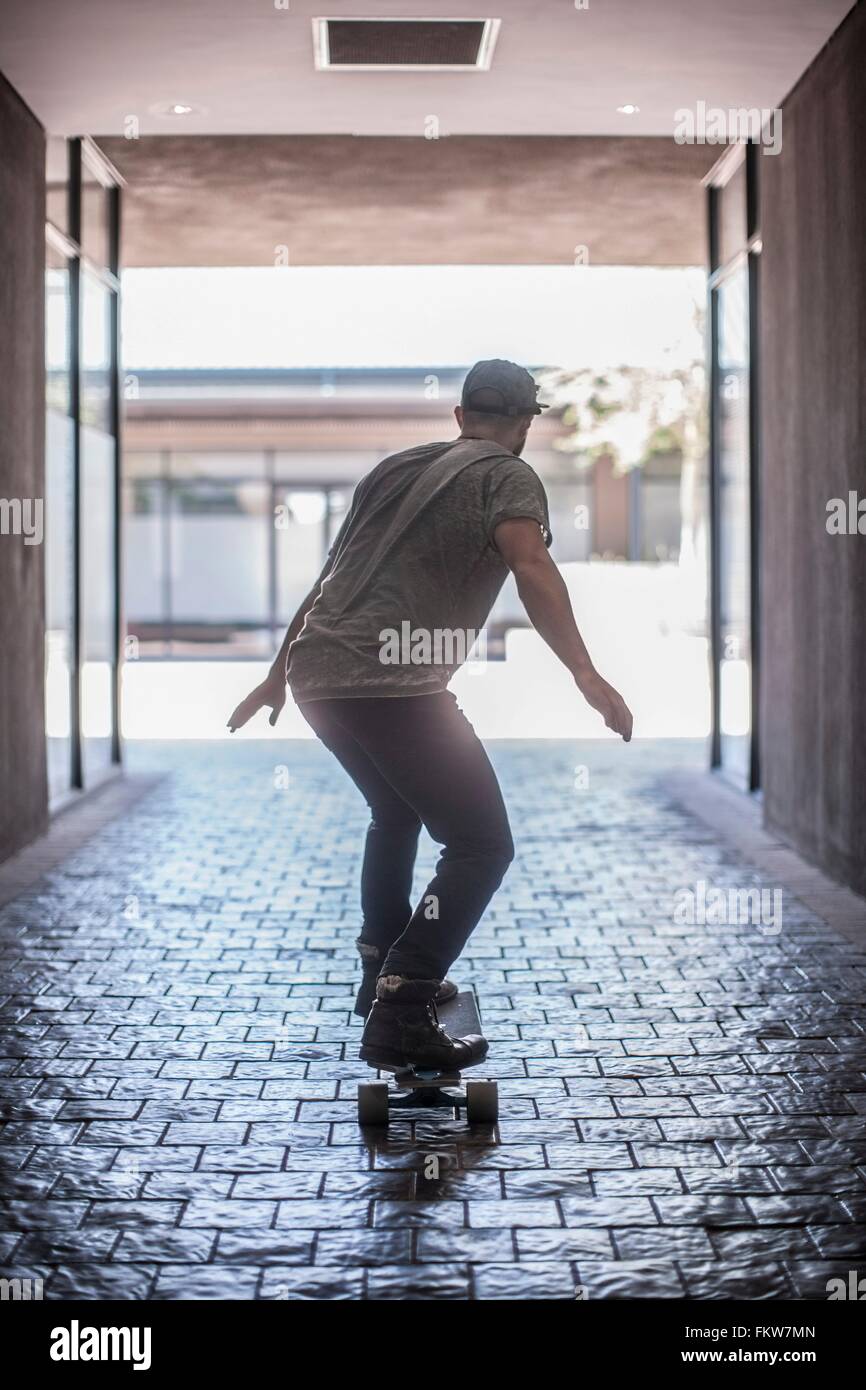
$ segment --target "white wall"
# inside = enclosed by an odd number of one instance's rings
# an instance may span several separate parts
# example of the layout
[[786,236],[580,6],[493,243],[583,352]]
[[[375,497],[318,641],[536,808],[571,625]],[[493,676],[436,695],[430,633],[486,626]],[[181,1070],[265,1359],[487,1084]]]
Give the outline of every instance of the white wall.
[[[694,598],[678,565],[574,564],[563,567],[576,615],[597,669],[620,689],[635,715],[635,737],[707,737],[710,721],[708,642],[703,634],[689,630],[687,612]],[[577,693],[571,678],[534,631],[527,629],[509,633],[505,661],[468,665],[455,676],[451,687],[480,735],[489,738],[576,738],[613,737]],[[229,738],[224,724],[235,705],[266,673],[267,662],[148,662],[128,662],[123,673],[123,732],[127,738]],[[263,713],[234,738],[286,738],[311,736],[299,711],[289,702],[275,730],[271,730]]]

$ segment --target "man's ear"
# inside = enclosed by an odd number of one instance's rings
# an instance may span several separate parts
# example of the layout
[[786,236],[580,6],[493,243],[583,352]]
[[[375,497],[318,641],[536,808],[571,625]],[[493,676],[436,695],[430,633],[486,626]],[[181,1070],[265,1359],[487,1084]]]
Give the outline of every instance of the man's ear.
[[454,407],[454,416],[459,427],[462,429],[463,425],[463,411],[462,406],[458,405]]

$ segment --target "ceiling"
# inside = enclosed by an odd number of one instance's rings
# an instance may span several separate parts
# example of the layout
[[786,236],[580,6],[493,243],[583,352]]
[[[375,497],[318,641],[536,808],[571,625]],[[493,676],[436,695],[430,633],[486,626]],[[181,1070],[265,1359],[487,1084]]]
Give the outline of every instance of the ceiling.
[[156,136],[133,141],[100,138],[99,144],[127,181],[123,202],[123,256],[126,266],[273,266],[281,247],[290,265],[506,264],[697,265],[705,261],[704,196],[701,180],[719,151],[662,139],[453,137],[447,141],[329,136],[204,136],[172,139]]
[[[490,72],[316,72],[311,20],[314,15],[454,17],[455,0],[372,0],[370,7],[352,0],[321,6],[306,0],[39,0],[3,0],[0,10],[0,68],[52,134],[316,134],[425,136],[434,117],[441,135],[672,135],[676,110],[704,101],[708,106],[769,108],[778,105],[851,7],[853,0],[590,0],[585,10],[569,0],[496,0],[489,10],[472,4],[462,17],[502,19]],[[183,118],[159,113],[174,102],[196,108]],[[615,108],[628,102],[639,105],[638,115],[622,116]]]

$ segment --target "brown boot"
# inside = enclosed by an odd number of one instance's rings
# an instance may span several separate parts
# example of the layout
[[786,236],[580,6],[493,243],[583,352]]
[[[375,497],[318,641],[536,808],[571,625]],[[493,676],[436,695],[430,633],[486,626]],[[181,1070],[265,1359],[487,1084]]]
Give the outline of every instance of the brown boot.
[[479,1035],[451,1038],[439,1023],[436,1011],[436,998],[442,982],[435,980],[414,980],[398,976],[379,977],[374,1001],[362,1035],[359,1057],[371,1065],[388,1070],[397,1070],[404,1067],[429,1068],[447,1072],[458,1071],[482,1061],[488,1053],[488,1041]]

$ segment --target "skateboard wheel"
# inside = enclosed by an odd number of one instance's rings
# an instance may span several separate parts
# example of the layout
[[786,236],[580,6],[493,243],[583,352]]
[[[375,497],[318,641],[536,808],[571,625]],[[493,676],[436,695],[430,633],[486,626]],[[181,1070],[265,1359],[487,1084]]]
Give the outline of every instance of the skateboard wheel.
[[466,1100],[467,1118],[470,1123],[493,1124],[498,1120],[498,1090],[496,1081],[467,1081],[466,1086]]
[[387,1125],[389,1112],[388,1095],[388,1084],[382,1080],[372,1082],[359,1082],[358,1087],[358,1118],[360,1125]]

